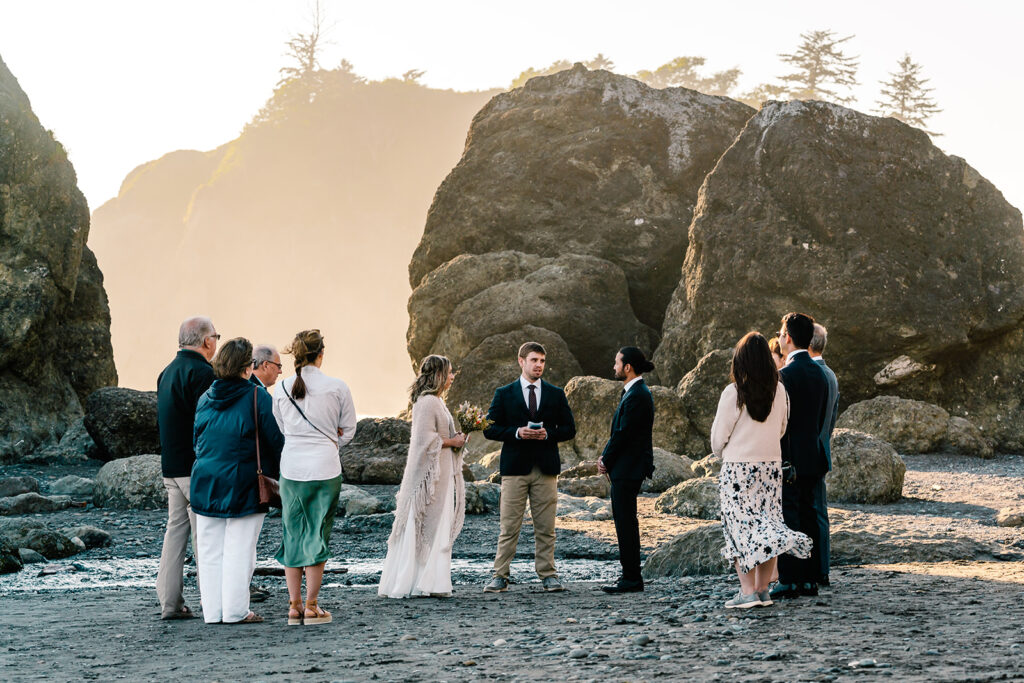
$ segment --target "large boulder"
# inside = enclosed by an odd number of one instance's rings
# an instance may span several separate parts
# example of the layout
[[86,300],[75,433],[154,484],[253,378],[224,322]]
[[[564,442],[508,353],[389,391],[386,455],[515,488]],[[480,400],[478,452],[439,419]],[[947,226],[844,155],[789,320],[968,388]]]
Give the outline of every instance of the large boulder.
[[898,517],[832,509],[830,515],[831,560],[833,565],[854,564],[928,563],[972,560],[991,561],[1005,553],[1005,548],[994,542],[949,532],[944,525],[936,525],[933,529],[922,528],[920,524],[903,525]]
[[50,484],[49,489],[51,494],[69,496],[80,499],[91,499],[95,488],[95,482],[91,479],[86,478],[73,475],[67,475]]
[[891,444],[898,452],[908,454],[936,452],[946,436],[950,417],[948,413],[940,407],[920,401],[904,399],[893,396],[881,396],[853,404],[842,413],[837,421],[836,426],[870,434]]
[[565,493],[558,493],[557,517],[564,517],[581,521],[604,521],[612,518],[611,503],[599,497],[576,496]]
[[952,415],[949,420],[947,429],[941,449],[961,454],[972,455],[984,458],[991,458],[994,454],[993,449],[980,429],[966,418]]
[[832,469],[826,476],[828,499],[835,502],[880,504],[896,502],[901,498],[906,468],[904,461],[889,443],[866,433],[843,428],[834,430],[831,445]]
[[76,175],[64,148],[33,114],[29,100],[5,63],[0,59],[0,235],[0,329],[0,451],[0,464],[12,462],[48,444],[54,444],[82,413],[81,401],[95,389],[117,383],[109,335],[110,317],[100,272],[86,243],[89,235],[89,212],[85,198],[76,186]]
[[339,450],[345,482],[357,484],[401,484],[408,452],[411,430],[411,423],[397,418],[364,418],[357,423],[356,435],[353,440]]
[[546,257],[515,251],[499,251],[477,255],[463,255],[437,267],[416,287],[410,299],[409,351],[414,363],[429,353],[446,355],[467,375],[453,386],[452,402],[456,404],[464,400],[487,405],[496,387],[509,382],[520,373],[515,354],[523,341],[537,341],[545,346],[552,369],[547,379],[559,385],[574,374],[607,372],[620,345],[634,344],[650,350],[656,341],[656,331],[637,320],[631,306],[626,278],[618,264],[589,255],[568,254]]
[[721,470],[723,463],[722,458],[712,453],[694,462],[691,466],[691,470],[699,477],[717,477]]
[[38,480],[30,476],[12,476],[8,477],[0,477],[0,498],[15,496],[25,493],[34,492],[38,493],[40,489]]
[[113,543],[111,533],[90,525],[77,525],[79,526],[65,527],[60,530],[65,537],[70,539],[79,538],[85,545],[89,549],[109,546]]
[[381,501],[357,486],[343,484],[339,493],[337,511],[340,516],[351,517],[378,513],[382,511]]
[[557,483],[558,490],[571,496],[580,497],[587,497],[608,498],[610,493],[610,482],[607,476],[598,474],[579,476],[565,476],[564,474],[559,476]]
[[93,502],[98,507],[121,509],[159,509],[167,506],[167,492],[164,488],[160,455],[147,454],[114,460],[106,463],[99,471],[95,479]]
[[9,543],[16,548],[29,548],[39,553],[49,560],[59,559],[71,556],[85,549],[84,543],[80,546],[59,532],[49,529],[41,522],[24,518],[5,518],[0,520],[0,537],[6,537]]
[[[711,451],[710,434],[721,393],[730,382],[732,351],[728,349],[717,349],[706,354],[679,380],[676,389],[689,421],[694,440],[685,453],[697,458]],[[660,362],[666,360],[659,346]],[[671,365],[667,376],[671,377]]]
[[684,481],[672,487],[660,495],[655,502],[655,509],[662,513],[702,519],[719,519],[721,513],[719,497],[719,486],[717,477],[702,477]]
[[[596,460],[601,454],[608,440],[611,420],[619,404],[623,387],[623,382],[592,376],[572,377],[565,387],[566,395],[573,412],[577,431],[572,447],[582,460]],[[652,440],[655,447],[674,453],[684,453],[694,441],[689,426],[685,410],[679,396],[671,389],[661,386],[651,386],[655,409],[655,420],[652,432]]]
[[96,391],[86,399],[84,426],[97,445],[95,457],[105,461],[145,454],[160,453],[160,442],[157,419],[157,393],[116,387],[108,387]]
[[44,496],[33,492],[29,492],[14,496],[0,499],[0,515],[17,515],[54,512],[68,508],[71,504],[71,499],[66,496]]
[[[876,118],[828,102],[768,102],[749,122],[706,179],[689,233],[689,246],[679,285],[668,307],[655,361],[664,384],[675,382],[708,351],[732,347],[745,332],[756,328],[769,335],[778,329],[781,314],[797,309],[821,318],[829,328],[829,362],[839,378],[844,401],[857,402],[881,393],[874,377],[903,355],[924,367],[904,376],[913,381],[886,386],[885,392],[938,404],[953,414],[967,415],[1003,448],[1021,447],[1024,441],[1024,247],[1021,213],[963,159],[943,154],[924,132],[890,118]],[[890,373],[878,381],[892,382],[898,373]]]
[[[559,335],[584,374],[606,373],[619,346],[630,342],[651,350],[687,247],[687,230],[701,182],[754,110],[727,98],[709,96],[681,88],[653,89],[633,79],[576,65],[572,70],[530,80],[524,87],[496,96],[475,116],[461,160],[437,191],[422,238],[408,269],[414,293],[410,301],[409,354],[415,362],[431,350],[448,354],[464,369],[471,350],[490,335],[515,332],[519,342],[529,339],[521,330],[530,324]],[[502,373],[481,384],[490,388],[508,379]],[[553,357],[548,360],[569,369],[565,361]]]
[[500,486],[494,483],[480,482],[466,483],[466,503],[465,510],[467,514],[482,514],[490,512],[498,512],[500,505]]
[[1020,527],[1024,526],[1024,506],[1015,506],[1000,509],[996,518],[996,525],[1004,527]]
[[659,547],[647,557],[642,570],[643,578],[648,579],[663,577],[674,577],[724,574],[730,570],[730,566],[721,553],[725,543],[721,524],[704,524],[677,536]]
[[686,456],[670,452],[661,448],[655,447],[653,455],[655,469],[651,478],[644,480],[642,487],[643,492],[661,493],[682,482],[699,476],[693,469],[694,461]]
[[48,444],[22,458],[22,462],[36,464],[76,465],[85,464],[89,458],[99,458],[98,447],[84,426],[84,416],[75,421],[60,438],[59,442]]
[[4,574],[16,572],[21,570],[23,565],[20,559],[17,547],[11,543],[7,536],[0,534],[0,574]]

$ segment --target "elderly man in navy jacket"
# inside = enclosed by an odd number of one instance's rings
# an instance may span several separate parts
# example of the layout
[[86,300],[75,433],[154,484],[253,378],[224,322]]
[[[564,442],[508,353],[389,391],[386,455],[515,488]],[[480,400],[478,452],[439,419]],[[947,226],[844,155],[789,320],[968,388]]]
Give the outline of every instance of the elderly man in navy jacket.
[[486,438],[503,442],[500,458],[501,490],[500,515],[500,531],[492,581],[484,588],[485,592],[503,592],[508,589],[510,563],[515,553],[527,501],[529,501],[535,536],[535,568],[545,590],[551,592],[565,590],[557,576],[554,559],[556,513],[557,509],[557,477],[561,469],[557,442],[574,439],[576,431],[573,415],[563,389],[541,380],[546,364],[546,353],[543,346],[535,342],[527,342],[520,347],[517,359],[523,373],[515,381],[496,390],[487,415],[492,424],[484,433]]
[[612,511],[620,551],[621,577],[615,584],[601,587],[607,593],[641,592],[644,588],[641,572],[640,542],[637,512],[637,499],[643,480],[651,476],[654,472],[652,438],[654,407],[653,398],[641,375],[654,367],[637,347],[623,347],[616,355],[614,366],[615,378],[624,382],[622,397],[612,420],[610,437],[598,462],[598,471],[610,477]]
[[178,340],[180,349],[174,359],[159,375],[157,382],[158,416],[163,480],[168,496],[168,517],[157,579],[157,591],[164,620],[190,618],[195,616],[183,602],[183,566],[190,535],[194,538],[195,518],[190,506],[190,477],[195,458],[193,438],[195,416],[198,400],[214,381],[214,372],[210,362],[215,354],[219,337],[210,318],[196,317],[184,321],[180,326]]

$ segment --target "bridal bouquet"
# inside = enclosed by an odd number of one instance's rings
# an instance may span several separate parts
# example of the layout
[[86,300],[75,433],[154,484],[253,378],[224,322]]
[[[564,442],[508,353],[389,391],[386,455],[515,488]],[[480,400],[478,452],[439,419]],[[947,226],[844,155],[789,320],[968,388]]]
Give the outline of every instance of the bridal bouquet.
[[486,414],[480,407],[473,405],[468,402],[463,402],[458,408],[456,412],[455,417],[460,427],[460,431],[466,434],[476,431],[481,431],[487,428],[493,423],[487,419]]

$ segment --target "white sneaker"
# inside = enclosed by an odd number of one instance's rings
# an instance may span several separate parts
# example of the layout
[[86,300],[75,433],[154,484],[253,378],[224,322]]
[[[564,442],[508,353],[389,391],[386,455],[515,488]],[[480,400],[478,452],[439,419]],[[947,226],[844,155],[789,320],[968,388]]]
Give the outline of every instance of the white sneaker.
[[745,595],[740,592],[733,598],[725,602],[725,609],[732,609],[736,608],[743,609],[751,608],[757,606],[761,606],[762,604],[757,592]]
[[760,602],[760,606],[770,606],[774,604],[770,596],[770,591],[766,589],[766,590],[757,593],[757,597],[759,598]]

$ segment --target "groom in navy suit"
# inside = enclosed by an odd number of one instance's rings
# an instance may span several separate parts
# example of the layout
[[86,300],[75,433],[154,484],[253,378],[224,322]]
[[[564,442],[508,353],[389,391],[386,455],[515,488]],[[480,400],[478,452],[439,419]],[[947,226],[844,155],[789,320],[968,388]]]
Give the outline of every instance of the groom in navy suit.
[[826,424],[829,390],[825,373],[807,352],[814,333],[814,319],[801,313],[790,313],[783,317],[779,338],[781,350],[787,355],[787,363],[778,373],[790,399],[790,416],[781,442],[783,462],[788,462],[795,472],[795,478],[785,477],[782,488],[783,519],[789,528],[807,534],[814,542],[811,558],[803,559],[785,553],[778,558],[779,584],[770,592],[773,599],[817,594],[821,560],[821,532],[818,509],[826,503],[824,478],[829,469],[829,462],[820,436]]
[[520,346],[518,358],[522,373],[515,381],[496,390],[487,417],[493,424],[483,432],[486,438],[503,443],[500,456],[501,491],[500,502],[500,531],[492,581],[485,587],[484,592],[506,592],[509,584],[509,565],[515,553],[527,502],[530,506],[535,538],[535,568],[545,591],[556,592],[565,590],[557,576],[554,559],[557,500],[557,477],[561,469],[558,442],[574,439],[576,431],[573,415],[564,392],[561,388],[541,380],[546,364],[546,351],[540,343],[528,342]]
[[641,572],[640,542],[637,512],[637,499],[643,480],[651,476],[654,472],[652,438],[654,414],[653,398],[641,375],[655,368],[637,347],[624,347],[617,353],[613,367],[616,379],[624,382],[622,397],[612,420],[610,437],[598,462],[598,472],[608,475],[611,481],[610,495],[623,575],[615,584],[601,587],[607,593],[641,592],[644,588]]

